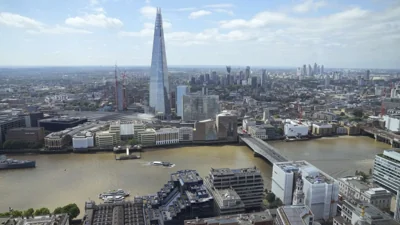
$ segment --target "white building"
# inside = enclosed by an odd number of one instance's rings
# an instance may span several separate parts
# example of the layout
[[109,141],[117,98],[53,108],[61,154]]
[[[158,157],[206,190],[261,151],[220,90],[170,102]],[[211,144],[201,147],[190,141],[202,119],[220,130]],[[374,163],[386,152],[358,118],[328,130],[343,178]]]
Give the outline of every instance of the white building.
[[284,135],[287,137],[298,137],[307,136],[309,131],[309,127],[306,125],[300,124],[296,121],[290,121],[284,125]]
[[338,196],[339,189],[337,181],[325,173],[317,169],[317,168],[305,161],[293,161],[291,162],[284,162],[274,163],[273,167],[272,186],[272,191],[276,196],[282,200],[283,204],[288,205],[292,204],[295,181],[300,177],[303,181],[303,191],[305,195],[304,202],[312,211],[315,216],[315,220],[319,220],[322,219],[327,220],[336,215]]
[[257,126],[257,125],[253,126],[249,126],[248,129],[248,134],[249,134],[254,137],[260,138],[261,140],[265,140],[269,137],[266,134],[266,129],[261,125]]
[[391,205],[392,195],[389,191],[383,188],[379,187],[380,188],[371,188],[363,193],[360,200],[370,203],[376,207],[382,210],[390,210]]
[[373,181],[386,188],[393,193],[396,193],[400,186],[400,153],[395,150],[384,150],[383,154],[376,155],[374,162],[373,177]]
[[83,132],[81,133],[75,134],[72,139],[72,144],[74,149],[86,149],[92,147],[94,147],[94,138],[92,133],[90,132]]
[[193,141],[193,128],[191,127],[180,127],[179,130],[179,141],[182,142],[189,142]]
[[249,126],[255,126],[256,124],[256,120],[252,119],[254,118],[248,118],[250,119],[245,119],[242,121],[242,125],[244,130],[248,131]]
[[400,132],[400,114],[395,114],[391,115],[384,115],[383,118],[385,122],[385,128],[393,132]]
[[120,127],[120,133],[121,139],[126,140],[124,139],[129,139],[134,137],[134,124],[131,122],[121,122]]
[[179,143],[179,129],[177,128],[162,128],[160,129],[155,131],[155,137],[156,145],[163,145],[174,144]]

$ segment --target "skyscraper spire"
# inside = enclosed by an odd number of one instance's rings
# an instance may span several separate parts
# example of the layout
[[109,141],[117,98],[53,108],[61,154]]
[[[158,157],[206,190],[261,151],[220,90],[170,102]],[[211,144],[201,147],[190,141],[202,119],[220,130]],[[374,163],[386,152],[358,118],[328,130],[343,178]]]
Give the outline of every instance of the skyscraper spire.
[[150,73],[150,83],[149,94],[150,98],[149,105],[154,109],[156,113],[159,112],[164,113],[165,116],[170,116],[169,84],[169,79],[167,65],[165,46],[163,27],[162,21],[161,8],[157,8],[157,12],[156,16],[154,33],[153,46],[151,66]]

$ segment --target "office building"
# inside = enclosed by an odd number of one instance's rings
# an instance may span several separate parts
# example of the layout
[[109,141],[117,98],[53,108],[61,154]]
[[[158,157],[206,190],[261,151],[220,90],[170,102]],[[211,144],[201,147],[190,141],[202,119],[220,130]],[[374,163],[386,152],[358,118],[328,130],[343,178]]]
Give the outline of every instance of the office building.
[[218,190],[225,189],[233,188],[240,198],[244,204],[246,209],[260,208],[262,203],[264,187],[263,179],[261,176],[261,172],[255,167],[253,168],[234,169],[224,168],[216,169],[212,168],[210,172],[208,177],[205,178],[205,182],[208,187],[218,189]]
[[29,128],[13,128],[8,130],[6,136],[6,141],[20,141],[32,144],[39,144],[43,143],[44,137],[44,129],[40,127],[33,127]]
[[193,141],[210,141],[217,140],[217,132],[215,120],[209,119],[208,120],[204,120],[196,122],[195,127],[193,133]]
[[155,137],[156,145],[162,145],[175,144],[179,143],[179,128],[162,128],[160,129],[155,131]]
[[13,128],[18,128],[25,127],[25,122],[24,118],[18,117],[11,117],[7,115],[0,115],[0,144],[2,144],[6,139],[6,137],[7,131]]
[[118,145],[120,143],[121,139],[121,134],[120,136],[121,130],[120,122],[118,122],[120,121],[116,122],[112,124],[110,124],[109,128],[109,132],[115,134],[115,145]]
[[31,113],[21,114],[17,116],[22,117],[24,118],[26,127],[38,127],[38,121],[44,118],[43,112],[29,112]]
[[218,217],[214,217],[201,219],[186,220],[183,225],[273,225],[274,223],[273,217],[270,211],[266,209],[266,211],[252,213],[242,214],[227,215]]
[[250,78],[250,72],[251,74],[250,66],[246,66],[245,73],[245,78],[246,80]]
[[373,181],[395,194],[400,186],[400,154],[396,148],[391,150],[384,150],[383,154],[376,155],[374,162],[373,174],[372,175]]
[[121,140],[126,140],[133,139],[135,137],[134,132],[134,122],[130,121],[121,121],[120,124],[120,134]]
[[146,129],[143,131],[138,132],[138,136],[137,141],[141,144],[145,146],[151,146],[156,144],[156,140],[155,137],[156,133],[154,129]]
[[226,113],[221,113],[216,116],[217,136],[218,140],[227,140],[236,141],[238,136],[237,131],[237,116],[232,114]]
[[73,134],[72,143],[73,149],[87,149],[93,147],[94,147],[94,134],[91,132],[84,132],[86,131],[78,133],[74,135]]
[[355,177],[347,177],[338,179],[339,183],[339,193],[343,198],[348,199],[352,199],[364,201],[372,204],[378,208],[382,210],[386,210],[390,209],[392,194],[384,188],[377,188],[370,186],[366,183],[362,181],[360,175]]
[[253,76],[252,78],[251,76],[251,80],[250,78],[252,88],[256,88],[257,86],[257,77]]
[[180,127],[179,130],[179,142],[192,142],[193,140],[193,133],[194,128],[192,127]]
[[34,216],[27,218],[29,217],[23,217],[9,218],[5,220],[5,221],[0,224],[5,225],[55,225],[68,225],[70,224],[69,215],[67,214],[51,214],[49,215]]
[[242,122],[242,126],[244,130],[248,131],[249,127],[251,126],[255,126],[256,124],[256,120],[252,118],[247,118],[249,119],[244,119]]
[[52,118],[39,120],[39,126],[44,128],[46,130],[44,131],[56,132],[64,130],[75,127],[88,121],[87,118],[82,118],[76,117],[78,118],[72,117],[67,117],[63,116],[65,117]]
[[196,121],[209,119],[214,118],[219,112],[219,95],[197,95],[191,94],[193,95],[183,95],[183,112],[182,121]]
[[215,215],[221,216],[223,215],[227,215],[243,213],[245,212],[245,206],[238,194],[236,193],[234,189],[231,188],[227,189],[220,189],[222,190],[217,189],[207,186],[206,182],[206,186],[214,198],[214,207]]
[[383,212],[373,205],[369,203],[363,202],[356,200],[345,200],[342,205],[341,216],[336,217],[332,220],[334,225],[398,225],[398,223],[392,219],[390,215]]
[[109,131],[97,131],[95,135],[95,145],[98,147],[105,147],[112,148],[117,146],[118,145],[117,138],[117,134]]
[[183,117],[183,96],[189,94],[189,87],[185,85],[179,85],[181,86],[177,86],[176,97],[176,112],[177,116]]
[[308,206],[302,205],[298,205],[294,206],[282,206],[277,209],[277,212],[274,225],[320,225],[320,223],[314,221],[314,217],[313,213],[309,208]]
[[337,181],[325,173],[317,169],[317,168],[305,161],[292,161],[288,162],[284,162],[274,163],[273,167],[272,186],[272,192],[280,199],[281,199],[284,205],[291,205],[294,197],[293,194],[296,187],[296,182],[299,178],[303,180],[304,204],[306,205],[311,209],[315,216],[315,220],[328,220],[336,215],[338,196],[339,189]]
[[143,197],[135,197],[133,201],[125,201],[118,203],[106,204],[102,204],[96,205],[94,201],[87,201],[85,204],[85,214],[82,224],[87,225],[108,225],[113,224],[136,225],[146,225],[145,220],[143,212]]
[[262,125],[255,125],[253,126],[249,126],[248,129],[248,134],[254,137],[258,138],[262,140],[267,140],[268,138],[265,127]]
[[167,67],[166,53],[165,46],[163,26],[162,17],[160,8],[157,8],[156,19],[155,24],[153,46],[151,66],[150,73],[150,86],[149,90],[150,92],[149,96],[150,96],[149,106],[153,108],[156,113],[160,112],[167,116],[170,115],[170,107],[169,92],[170,94],[169,85],[169,79]]
[[157,194],[149,197],[146,202],[145,207],[145,212],[146,220],[150,222],[147,224],[172,225],[178,225],[183,224],[184,220],[209,217],[214,215],[213,207],[214,203],[213,197],[212,197],[207,189],[203,184],[203,180],[195,170],[182,170],[171,174],[171,178],[161,189]]

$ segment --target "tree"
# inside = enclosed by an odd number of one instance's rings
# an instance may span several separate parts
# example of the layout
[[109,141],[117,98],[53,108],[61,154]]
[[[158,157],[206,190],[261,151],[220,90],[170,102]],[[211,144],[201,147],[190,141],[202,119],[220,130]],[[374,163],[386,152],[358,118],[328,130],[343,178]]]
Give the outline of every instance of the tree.
[[63,207],[63,209],[64,213],[68,213],[70,217],[70,219],[74,219],[75,218],[80,214],[80,210],[78,206],[74,203],[73,204],[69,204]]
[[29,210],[24,211],[23,215],[25,216],[23,217],[32,217],[34,213],[34,209],[32,208],[27,209]]
[[53,214],[60,214],[64,213],[64,211],[62,207],[57,207],[53,212]]
[[12,210],[11,212],[11,216],[14,217],[21,217],[23,214],[23,212],[18,210]]
[[345,116],[345,114],[346,113],[342,112],[341,111],[340,116]]
[[275,201],[275,197],[276,197],[274,193],[271,192],[267,194],[266,198],[269,203],[271,203]]
[[46,215],[50,214],[50,210],[48,208],[42,207],[44,208],[36,209],[36,211],[34,213],[35,216]]

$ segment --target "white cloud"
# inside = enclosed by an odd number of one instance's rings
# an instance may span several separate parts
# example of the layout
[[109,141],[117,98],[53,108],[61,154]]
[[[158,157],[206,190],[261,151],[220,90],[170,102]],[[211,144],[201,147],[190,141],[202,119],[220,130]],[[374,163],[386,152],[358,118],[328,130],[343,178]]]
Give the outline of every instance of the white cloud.
[[99,3],[99,1],[97,0],[89,0],[89,4],[92,6],[98,5]]
[[99,7],[95,8],[92,10],[95,11],[95,12],[105,14],[106,13],[104,9],[105,8]]
[[147,4],[150,4],[150,0],[145,0],[146,5]]
[[231,8],[235,6],[233,4],[223,3],[221,4],[213,4],[203,6],[206,8]]
[[44,24],[33,19],[16,14],[5,12],[0,12],[0,24],[1,24],[12,27],[23,28],[37,28],[43,26]]
[[192,11],[196,9],[195,7],[188,7],[184,8],[179,8],[171,11],[176,11],[180,12],[187,11]]
[[151,19],[155,18],[157,11],[158,10],[154,7],[150,6],[144,6],[146,7],[142,7],[140,10],[141,15],[147,18]]
[[322,7],[326,6],[327,4],[327,2],[323,0],[319,1],[309,0],[304,0],[302,3],[298,4],[293,7],[293,11],[299,13],[305,13],[313,10],[315,11]]
[[107,17],[105,14],[90,14],[80,17],[74,17],[68,18],[65,20],[65,24],[76,27],[88,27],[93,26],[91,27],[112,28],[118,28],[123,26],[123,22],[116,18]]
[[21,28],[26,29],[28,33],[34,34],[38,34],[42,33],[47,34],[63,34],[72,33],[83,34],[87,34],[91,33],[90,31],[79,29],[72,28],[63,26],[57,25],[53,27],[45,25],[44,23],[40,22],[28,17],[23,16],[16,14],[6,12],[2,12],[1,14],[0,12],[0,25],[3,25],[17,28]]
[[234,12],[231,10],[217,8],[215,9],[212,10],[212,11],[220,13],[225,13],[232,16],[234,15]]
[[209,15],[213,12],[204,10],[200,10],[198,11],[197,11],[190,13],[189,17],[187,18],[192,19],[196,19],[203,16]]
[[258,28],[266,26],[270,24],[283,24],[290,23],[292,19],[287,17],[286,15],[281,13],[273,12],[265,11],[267,12],[262,12],[257,14],[251,19],[247,21],[243,19],[237,19],[226,21],[220,21],[220,24],[221,28],[233,29],[242,28]]

